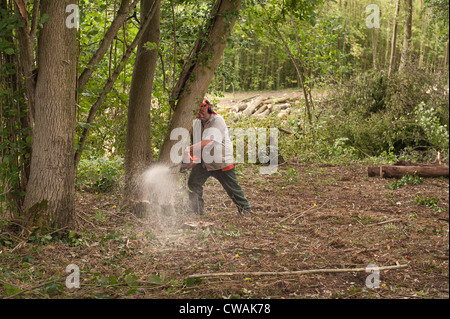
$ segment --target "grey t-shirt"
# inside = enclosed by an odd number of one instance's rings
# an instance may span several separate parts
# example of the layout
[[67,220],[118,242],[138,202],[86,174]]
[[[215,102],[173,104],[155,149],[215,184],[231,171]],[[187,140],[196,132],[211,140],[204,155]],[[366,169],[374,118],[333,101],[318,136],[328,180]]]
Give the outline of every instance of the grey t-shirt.
[[[193,141],[194,145],[203,140],[212,140],[213,142],[203,149],[202,155],[201,157],[203,166],[209,171],[221,170],[230,167],[230,165],[234,164],[233,151],[233,147],[230,139],[227,125],[223,117],[217,114],[211,114],[210,118],[203,126],[200,120],[196,120],[193,127]],[[194,153],[198,153],[198,150],[194,149]]]

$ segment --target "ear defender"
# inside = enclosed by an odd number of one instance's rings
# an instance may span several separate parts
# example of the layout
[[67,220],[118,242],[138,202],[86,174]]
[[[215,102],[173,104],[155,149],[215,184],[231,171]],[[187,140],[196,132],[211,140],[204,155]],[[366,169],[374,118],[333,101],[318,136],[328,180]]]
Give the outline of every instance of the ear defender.
[[213,114],[214,113],[211,103],[206,99],[205,99],[202,104],[202,107],[207,107],[207,111],[209,114]]

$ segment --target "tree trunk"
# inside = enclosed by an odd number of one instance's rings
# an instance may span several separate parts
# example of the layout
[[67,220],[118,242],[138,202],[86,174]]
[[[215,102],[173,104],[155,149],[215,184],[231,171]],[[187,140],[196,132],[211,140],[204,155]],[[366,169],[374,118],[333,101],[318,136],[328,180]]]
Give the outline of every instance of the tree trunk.
[[172,106],[175,110],[171,125],[165,139],[161,152],[159,160],[165,163],[170,163],[170,154],[171,148],[178,142],[170,140],[171,128],[182,128],[191,129],[193,122],[193,112],[199,108],[209,86],[215,71],[226,47],[226,40],[229,36],[236,20],[237,12],[239,11],[242,0],[217,0],[216,4],[213,8],[211,21],[209,21],[205,33],[200,34],[189,59],[181,74],[178,82],[174,89],[171,102]]
[[[52,226],[64,227],[72,224],[74,213],[74,140],[76,120],[75,107],[76,72],[76,28],[66,28],[66,7],[71,4],[76,4],[76,0],[60,0],[56,1],[42,1],[41,8],[41,18],[45,13],[51,18],[45,23],[40,31],[38,52],[39,72],[36,84],[35,115],[35,123],[32,142],[32,152],[30,176],[24,202],[27,217],[32,218],[29,214],[41,213],[41,217],[48,218],[47,223]],[[36,204],[46,202],[46,207],[40,206],[42,211],[31,210]]]
[[373,69],[376,70],[378,69],[378,60],[377,56],[378,46],[378,40],[379,36],[378,29],[374,28],[372,28],[372,49],[373,65]]
[[379,167],[368,167],[368,176],[371,177],[380,176],[383,178],[401,178],[407,174],[412,175],[416,172],[418,176],[427,178],[440,177],[449,177],[449,166],[381,166]]
[[444,74],[447,70],[448,59],[449,49],[449,40],[447,39],[445,47],[444,57],[443,61],[443,65],[442,70]]
[[395,66],[396,44],[397,40],[398,18],[400,5],[400,0],[396,0],[396,8],[393,26],[393,31],[391,47],[391,53],[389,65],[388,76],[390,76],[392,72],[392,71],[395,67]]
[[424,8],[422,3],[423,12],[422,15],[422,19],[421,32],[420,39],[419,58],[419,68],[423,67],[424,60],[425,54],[425,50],[426,44],[425,46],[426,38],[426,31],[428,27],[429,20],[427,10]]
[[22,1],[15,1],[15,10],[19,13],[20,21],[25,25],[22,27],[16,27],[19,41],[21,67],[23,70],[27,95],[28,121],[32,126],[34,120],[36,84],[34,75],[36,71],[35,69],[34,52],[34,48],[36,33],[36,29],[39,1],[35,1],[33,9],[33,19],[31,25],[31,30],[29,24],[28,13],[26,9],[26,4]]
[[[312,118],[311,109],[309,101],[309,98],[307,90],[304,79],[304,76],[299,67],[292,53],[283,36],[276,26],[272,26],[278,35],[282,42],[285,50],[288,54],[294,66],[301,83],[302,88],[304,95],[305,103],[306,107],[306,111],[308,118],[309,123],[312,124]],[[301,57],[301,51],[299,48],[299,53]],[[303,69],[304,71],[304,66]]]
[[401,56],[401,60],[399,68],[399,72],[401,72],[405,66],[409,61],[410,57],[411,46],[412,28],[412,10],[413,12],[412,0],[405,0],[406,22],[405,20],[404,31],[404,36],[402,49]]
[[151,121],[150,114],[153,84],[154,76],[156,68],[158,55],[158,51],[156,47],[148,47],[148,43],[159,44],[160,34],[160,0],[143,0],[141,10],[141,16],[150,11],[156,1],[155,12],[146,31],[141,38],[138,48],[133,72],[128,109],[128,118],[125,161],[125,198],[137,200],[139,195],[136,191],[136,187],[139,177],[144,170],[152,162],[151,133]]

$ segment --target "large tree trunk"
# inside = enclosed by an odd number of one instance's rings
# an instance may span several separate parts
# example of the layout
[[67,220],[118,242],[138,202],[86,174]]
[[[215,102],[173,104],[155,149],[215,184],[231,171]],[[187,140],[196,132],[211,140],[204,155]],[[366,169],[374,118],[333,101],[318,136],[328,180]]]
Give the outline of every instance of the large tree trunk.
[[[208,21],[208,26],[206,32],[200,35],[194,47],[193,54],[188,60],[187,64],[181,73],[180,78],[173,92],[173,100],[172,107],[176,107],[170,128],[182,128],[191,129],[193,121],[193,112],[199,108],[208,88],[225,49],[226,45],[226,39],[230,34],[236,20],[237,12],[239,11],[242,0],[217,0],[216,4],[213,10],[211,21]],[[169,129],[162,148],[159,160],[161,162],[170,163],[170,150],[177,141],[170,140],[170,136],[171,130]]]
[[[35,123],[32,142],[32,154],[30,176],[24,202],[24,208],[28,214],[43,214],[40,216],[49,218],[46,222],[50,225],[59,227],[70,226],[73,220],[74,210],[74,138],[76,121],[75,108],[76,66],[76,28],[66,28],[66,7],[70,4],[76,4],[76,0],[60,0],[56,1],[42,1],[41,8],[41,18],[45,13],[51,18],[44,24],[39,35],[38,62],[39,73],[36,84],[35,115]],[[42,211],[37,211],[33,208],[40,207]],[[39,203],[46,203],[46,205],[35,205]]]
[[137,199],[139,195],[136,189],[137,182],[139,177],[143,171],[152,161],[151,135],[151,121],[150,114],[153,84],[158,55],[157,47],[148,48],[147,42],[159,44],[160,34],[160,0],[142,0],[141,16],[150,11],[156,1],[155,12],[146,31],[143,35],[138,46],[137,54],[132,78],[128,110],[128,119],[125,162],[125,198],[130,200]]

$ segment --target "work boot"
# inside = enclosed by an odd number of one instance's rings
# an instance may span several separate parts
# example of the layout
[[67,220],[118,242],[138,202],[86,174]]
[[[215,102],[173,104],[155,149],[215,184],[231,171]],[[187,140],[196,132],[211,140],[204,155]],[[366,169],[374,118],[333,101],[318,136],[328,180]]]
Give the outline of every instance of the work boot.
[[247,218],[251,218],[255,216],[254,212],[252,211],[244,210],[240,210],[239,213],[242,217]]

